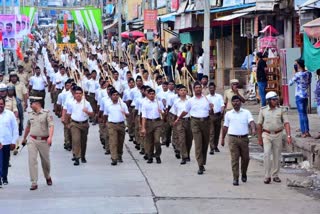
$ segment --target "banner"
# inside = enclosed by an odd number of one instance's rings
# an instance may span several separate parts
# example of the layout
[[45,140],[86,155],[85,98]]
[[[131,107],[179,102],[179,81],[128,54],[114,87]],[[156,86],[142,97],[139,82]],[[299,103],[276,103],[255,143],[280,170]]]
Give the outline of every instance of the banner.
[[157,31],[157,14],[158,16],[157,10],[150,10],[146,9],[145,11],[144,9],[144,29],[146,30],[150,30]]
[[23,6],[25,7],[22,7],[20,8],[20,12],[21,14],[26,16],[30,18],[29,19],[28,29],[30,29],[29,25],[32,26],[34,19],[36,10],[35,7]]
[[20,1],[18,0],[0,0],[0,6],[4,6],[9,7],[16,6],[16,7],[20,6]]
[[75,34],[74,21],[72,20],[66,20],[67,24],[67,29],[65,37],[64,35],[64,31],[65,29],[64,25],[65,21],[63,20],[58,20],[57,23],[57,43],[60,44],[74,44],[76,39]]
[[17,15],[16,18],[16,39],[18,42],[23,40],[23,37],[29,34],[30,32],[30,21],[29,17],[28,17],[24,15]]
[[3,44],[3,48],[6,49],[16,49],[16,33],[15,35],[16,27],[16,15],[0,15],[0,31],[2,34]]

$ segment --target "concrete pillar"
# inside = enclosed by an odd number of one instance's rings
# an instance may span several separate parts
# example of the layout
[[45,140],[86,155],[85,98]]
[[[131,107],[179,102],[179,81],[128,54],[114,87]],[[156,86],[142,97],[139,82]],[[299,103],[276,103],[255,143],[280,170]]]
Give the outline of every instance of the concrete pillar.
[[284,22],[284,32],[285,44],[285,48],[292,48],[293,39],[292,36],[292,17],[289,17],[284,20],[285,24]]

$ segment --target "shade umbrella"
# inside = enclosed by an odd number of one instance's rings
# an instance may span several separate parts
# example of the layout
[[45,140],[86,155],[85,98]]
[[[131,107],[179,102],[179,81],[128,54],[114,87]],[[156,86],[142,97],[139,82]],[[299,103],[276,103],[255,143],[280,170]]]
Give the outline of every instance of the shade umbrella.
[[262,33],[269,33],[270,36],[272,36],[272,34],[279,34],[277,30],[272,26],[271,25],[267,25],[264,29],[259,32]]
[[181,44],[181,40],[177,37],[173,37],[169,39],[169,43],[174,44]]
[[141,37],[137,39],[136,42],[147,43],[148,43],[148,41],[145,37]]
[[303,25],[304,30],[308,36],[314,38],[318,38],[316,39],[320,38],[320,18],[318,18],[314,20],[307,23]]
[[127,39],[131,38],[135,38],[144,37],[144,33],[143,33],[139,31],[134,31],[128,32],[129,31],[121,33],[121,37],[123,38],[127,38]]

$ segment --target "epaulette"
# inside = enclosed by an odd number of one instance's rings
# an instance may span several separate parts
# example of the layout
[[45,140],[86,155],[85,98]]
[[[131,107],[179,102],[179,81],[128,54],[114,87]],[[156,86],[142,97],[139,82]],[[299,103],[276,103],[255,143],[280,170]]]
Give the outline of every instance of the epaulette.
[[50,110],[44,109],[42,110],[47,113],[51,111]]

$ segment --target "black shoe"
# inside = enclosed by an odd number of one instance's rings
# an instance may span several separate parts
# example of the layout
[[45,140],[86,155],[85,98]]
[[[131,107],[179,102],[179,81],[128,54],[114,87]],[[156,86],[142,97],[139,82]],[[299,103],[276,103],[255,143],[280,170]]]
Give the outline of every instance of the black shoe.
[[0,188],[2,188],[2,182],[0,177]]
[[80,165],[79,159],[75,159],[74,166],[76,166]]
[[123,161],[122,157],[119,157],[118,160],[118,162],[123,163]]
[[152,159],[148,159],[147,163],[149,164],[153,163],[153,159],[151,158]]
[[210,150],[209,154],[212,155],[214,155],[214,150]]
[[129,140],[129,142],[132,142],[133,141],[133,137],[130,137]]
[[191,160],[190,157],[186,158],[187,163],[188,162],[192,161]]
[[215,152],[219,152],[221,151],[217,148],[215,148],[214,150]]
[[244,181],[244,183],[247,182],[247,175],[242,175],[241,179],[243,183]]
[[117,166],[117,161],[116,160],[112,160],[111,165],[115,166],[116,164]]
[[75,161],[77,159],[74,157],[70,160]]
[[161,158],[160,157],[156,157],[156,160],[157,164],[161,164]]
[[145,153],[145,149],[144,151],[143,147],[139,153],[142,155],[146,154]]
[[180,153],[176,153],[175,157],[178,159],[181,159],[181,157]]
[[170,141],[166,141],[165,143],[166,147],[169,147],[170,143]]
[[98,122],[94,121],[92,123],[93,126],[97,125],[97,123]]
[[81,158],[81,162],[83,163],[87,163],[86,159],[85,158]]
[[3,179],[3,185],[8,185],[8,180],[7,179]]
[[202,165],[203,171],[206,171],[205,167],[203,166]]
[[235,186],[239,186],[239,182],[236,178],[236,180],[233,180],[233,185]]
[[135,147],[137,150],[140,150],[140,145],[137,144]]
[[148,155],[146,153],[143,158],[146,160],[148,160]]
[[202,175],[204,172],[204,167],[202,166],[200,166],[198,171],[198,175]]
[[137,145],[137,141],[133,141],[133,144]]
[[105,155],[109,155],[110,153],[109,149],[108,151],[105,152]]
[[179,163],[182,165],[185,165],[186,163],[186,159],[181,159],[183,160]]

